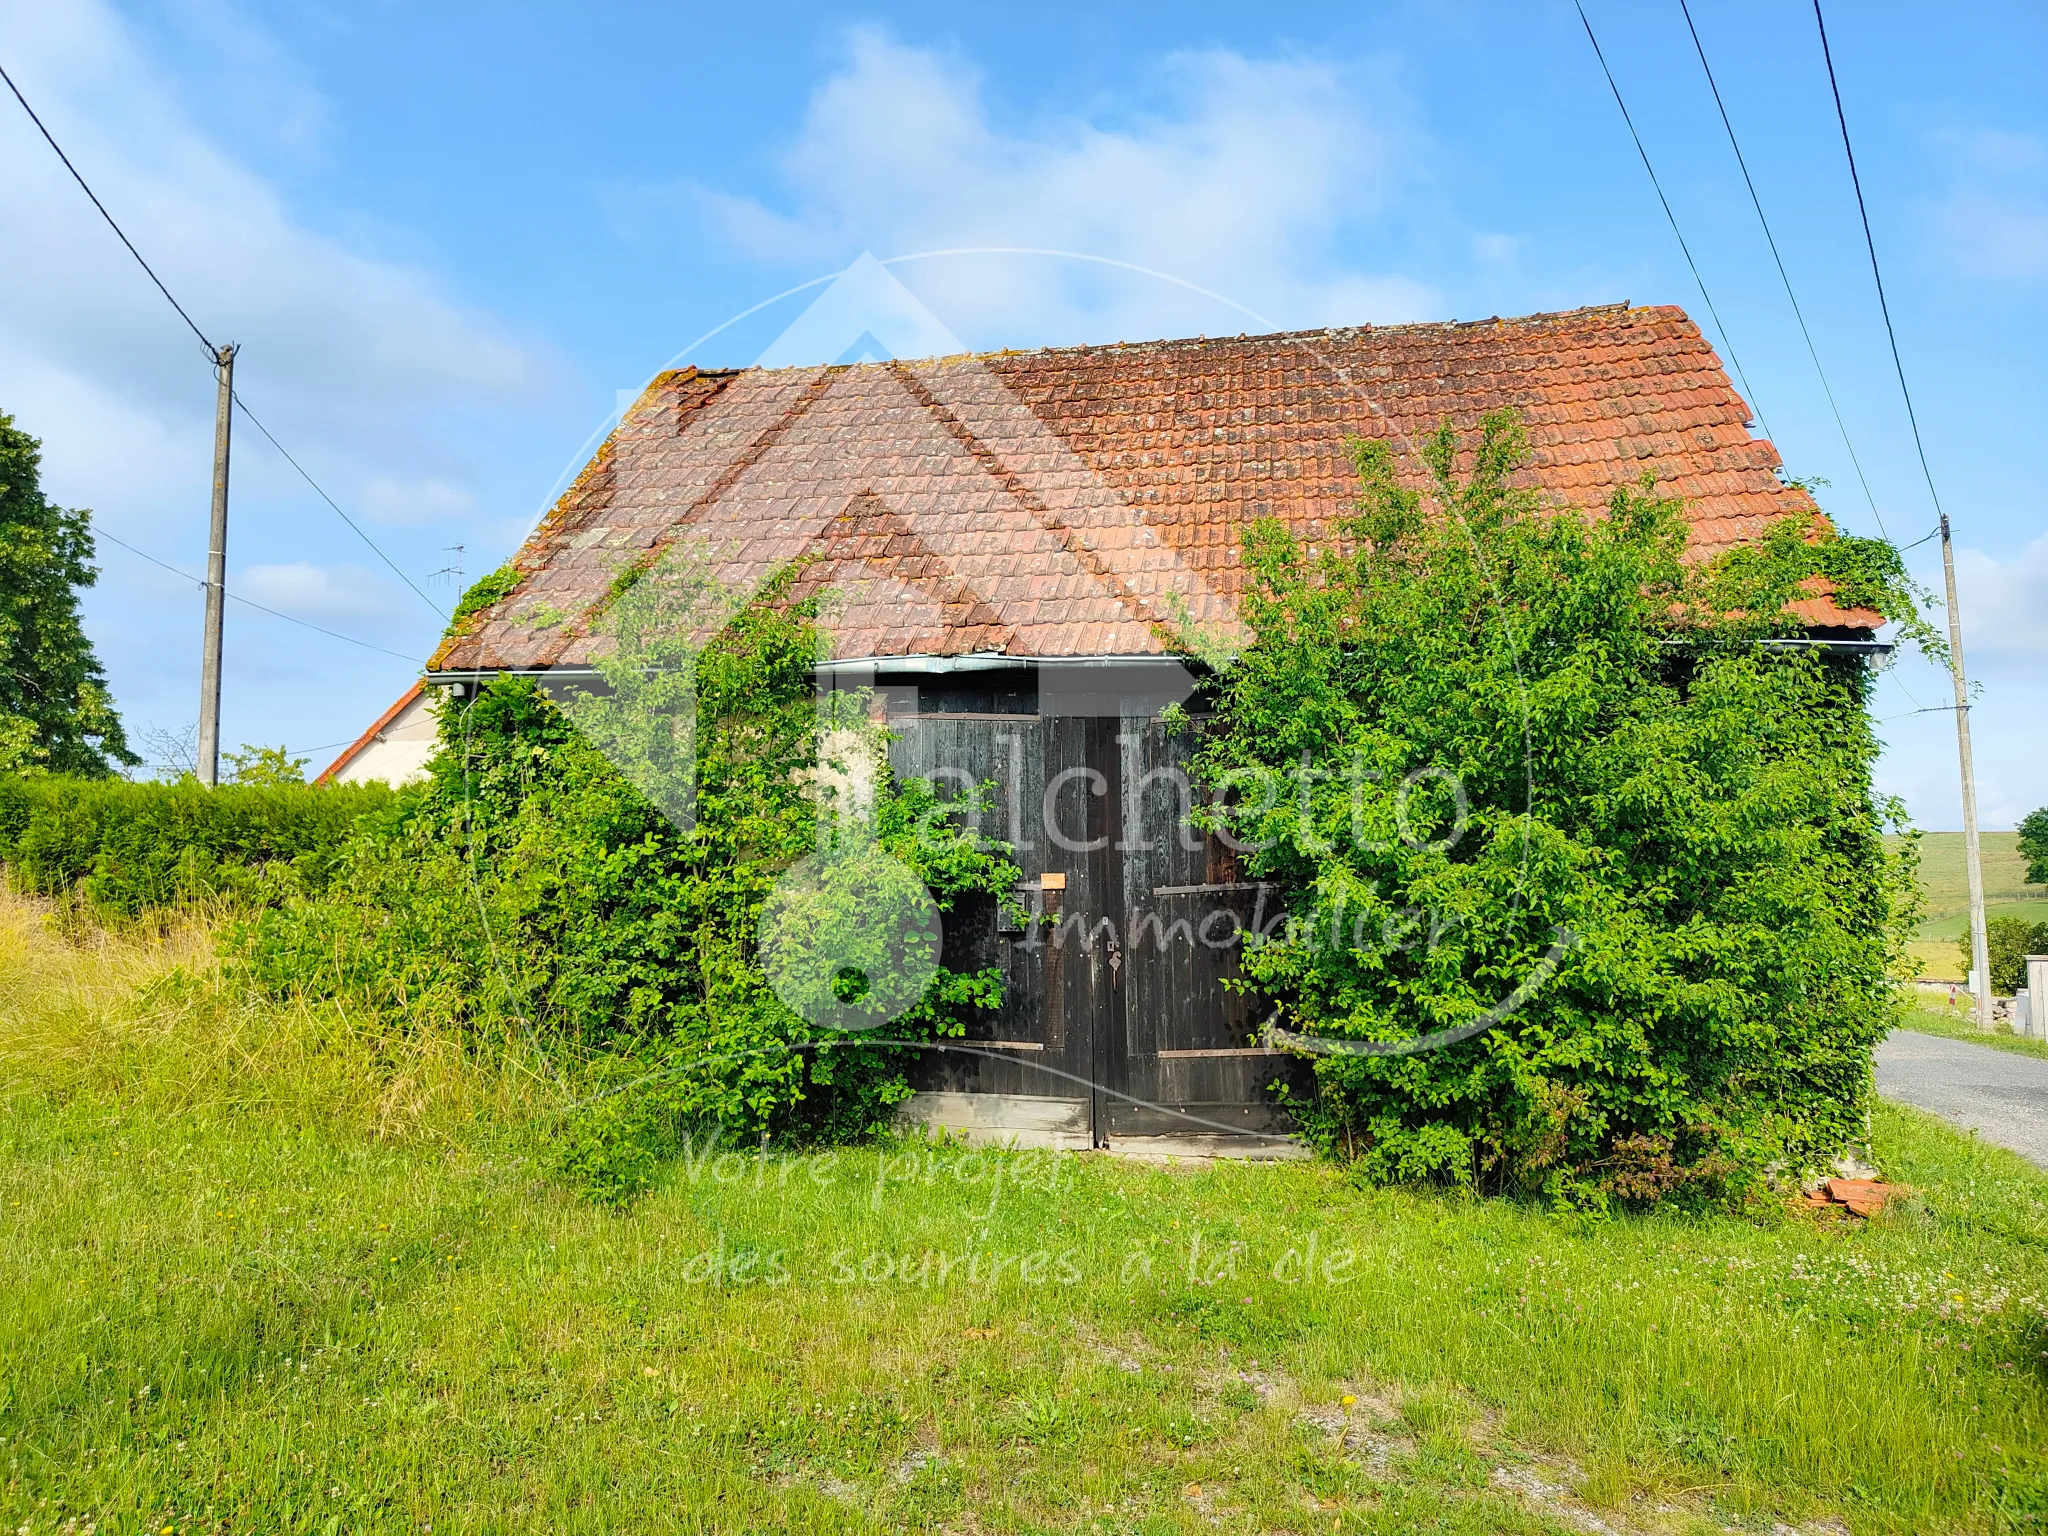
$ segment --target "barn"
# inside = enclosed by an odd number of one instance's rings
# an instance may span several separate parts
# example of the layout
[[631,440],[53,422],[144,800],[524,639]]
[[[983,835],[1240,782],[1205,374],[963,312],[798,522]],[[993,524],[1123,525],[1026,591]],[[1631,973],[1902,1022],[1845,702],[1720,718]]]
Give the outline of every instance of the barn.
[[[649,386],[511,564],[497,599],[459,625],[431,660],[426,686],[462,691],[497,673],[530,674],[553,686],[593,679],[598,616],[625,573],[686,546],[742,593],[802,558],[803,580],[833,593],[820,685],[870,687],[887,713],[897,771],[999,786],[986,830],[1013,843],[1027,904],[1050,921],[1008,927],[993,910],[948,927],[948,964],[1002,966],[1008,1002],[976,1028],[972,1051],[931,1053],[909,1116],[975,1135],[1036,1144],[1284,1149],[1288,1125],[1269,1088],[1300,1065],[1255,1043],[1256,1000],[1229,989],[1243,932],[1271,921],[1276,895],[1245,876],[1233,851],[1191,826],[1184,743],[1158,717],[1196,684],[1169,632],[1230,643],[1244,532],[1255,519],[1279,518],[1311,541],[1354,495],[1347,440],[1366,435],[1408,444],[1447,418],[1465,429],[1498,407],[1517,407],[1529,426],[1534,484],[1560,504],[1592,507],[1646,472],[1687,501],[1692,554],[1708,557],[1813,504],[1778,474],[1780,462],[1697,328],[1679,308],[1610,305],[1524,318],[1094,346],[823,367],[667,372]],[[1877,614],[1839,609],[1820,591],[1798,609],[1805,645],[1873,650]]]

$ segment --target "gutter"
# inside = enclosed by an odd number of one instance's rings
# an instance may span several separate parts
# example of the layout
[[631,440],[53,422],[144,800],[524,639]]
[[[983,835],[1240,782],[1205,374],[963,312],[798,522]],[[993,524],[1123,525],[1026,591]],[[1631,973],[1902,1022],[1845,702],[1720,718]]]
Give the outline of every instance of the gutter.
[[[877,673],[925,676],[1038,669],[1055,672],[1109,668],[1174,668],[1185,672],[1188,664],[1178,657],[1153,653],[1076,656],[1043,656],[985,652],[960,655],[891,655],[833,659],[821,663],[813,670],[820,676],[861,675]],[[499,675],[526,677],[558,684],[602,682],[602,672],[589,665],[547,667],[522,667],[432,670],[424,674],[425,685],[462,690]]]
[[[1805,651],[1817,651],[1833,654],[1881,657],[1890,655],[1896,648],[1893,642],[1870,639],[1812,637],[1775,637],[1752,642],[1758,649]],[[1675,638],[1662,641],[1663,646],[1676,649],[1692,648],[1693,642]]]
[[[1179,657],[1154,653],[1051,656],[982,652],[957,655],[887,655],[831,659],[814,669],[821,677],[878,673],[918,676],[983,673],[1036,668],[1053,672],[1110,668],[1188,668],[1189,663]],[[499,675],[529,677],[559,684],[602,682],[600,670],[588,665],[431,670],[424,675],[426,685],[462,690]],[[1760,649],[1802,651],[1881,658],[1895,651],[1894,643],[1871,638],[1775,637],[1752,642]],[[1687,649],[1691,643],[1682,639],[1666,639],[1662,644],[1673,649]]]

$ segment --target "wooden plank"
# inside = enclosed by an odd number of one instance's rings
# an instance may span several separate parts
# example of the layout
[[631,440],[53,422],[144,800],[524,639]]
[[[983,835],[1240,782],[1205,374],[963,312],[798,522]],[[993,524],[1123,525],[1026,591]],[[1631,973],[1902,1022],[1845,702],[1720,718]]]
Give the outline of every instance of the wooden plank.
[[1110,1115],[1110,1135],[1117,1136],[1214,1132],[1286,1135],[1295,1129],[1292,1119],[1275,1104],[1219,1101],[1162,1106],[1120,1103],[1112,1107]]

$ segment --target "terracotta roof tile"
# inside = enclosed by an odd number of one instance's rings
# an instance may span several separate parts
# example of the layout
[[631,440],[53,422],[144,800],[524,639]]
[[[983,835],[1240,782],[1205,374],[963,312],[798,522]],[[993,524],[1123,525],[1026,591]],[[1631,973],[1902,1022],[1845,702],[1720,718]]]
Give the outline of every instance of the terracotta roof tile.
[[[1039,655],[1158,652],[1162,622],[1231,628],[1241,576],[1238,541],[1252,519],[1273,515],[1310,534],[1347,508],[1356,491],[1345,443],[1358,435],[1415,444],[1446,418],[1468,432],[1486,411],[1512,405],[1528,420],[1532,465],[1521,477],[1556,501],[1591,508],[1646,471],[1688,500],[1691,553],[1710,557],[1812,501],[1777,478],[1778,453],[1747,430],[1749,411],[1692,322],[1679,309],[1613,306],[1519,319],[1047,350],[852,367],[674,373],[657,378],[518,554],[519,587],[436,653],[437,669],[520,668],[586,661],[589,625],[622,568],[676,542],[701,548],[722,580],[750,589],[782,563],[809,555],[803,590],[847,589],[829,625],[840,654],[954,653],[979,647]],[[1823,593],[1797,607],[1814,627],[1875,628],[1877,614],[1839,611]]]

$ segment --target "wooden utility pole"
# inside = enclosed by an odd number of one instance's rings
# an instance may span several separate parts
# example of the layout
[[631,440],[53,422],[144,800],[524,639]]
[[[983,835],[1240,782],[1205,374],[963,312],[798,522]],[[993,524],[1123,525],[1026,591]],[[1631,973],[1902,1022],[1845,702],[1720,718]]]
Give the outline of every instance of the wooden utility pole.
[[1975,999],[1979,1028],[1989,1030],[1993,1023],[1984,898],[1969,718],[1969,704],[1950,529],[1945,512],[1939,522],[1943,558],[1961,782],[1961,794],[1970,913],[1972,966],[1977,980]]
[[216,349],[216,368],[218,384],[214,465],[206,587],[199,728],[196,769],[199,780],[209,788],[217,783],[220,744],[219,721],[231,426],[233,405],[233,366],[238,347],[231,342]]

